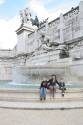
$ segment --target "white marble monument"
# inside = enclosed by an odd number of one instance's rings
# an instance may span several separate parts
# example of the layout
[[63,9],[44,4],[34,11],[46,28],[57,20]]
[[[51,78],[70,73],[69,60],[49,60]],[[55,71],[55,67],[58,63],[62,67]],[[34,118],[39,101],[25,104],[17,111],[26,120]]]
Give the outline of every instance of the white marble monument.
[[[54,20],[50,22],[46,21],[41,25],[37,26],[33,25],[32,20],[31,13],[29,9],[27,8],[21,11],[20,12],[21,21],[21,25],[17,31],[16,30],[18,42],[16,46],[13,50],[12,49],[8,55],[5,55],[5,52],[2,56],[3,50],[0,50],[1,54],[0,55],[1,63],[0,65],[2,70],[1,74],[0,75],[0,80],[2,80],[2,71],[3,73],[4,75],[3,80],[12,80],[12,79],[16,82],[22,82],[26,83],[30,78],[31,81],[33,75],[39,74],[39,76],[43,76],[44,74],[51,75],[52,73],[57,75],[58,76],[64,77],[65,81],[70,82],[83,82],[83,1],[81,1],[77,7],[73,8],[71,8],[68,12],[64,14],[60,14],[60,17],[59,17]],[[5,67],[5,64],[4,63],[6,58],[7,67],[9,67],[8,73],[7,71],[6,73],[6,69],[4,68],[4,73],[2,67]],[[10,76],[6,78],[7,75]],[[2,62],[3,64],[4,66],[2,66]],[[8,74],[12,74],[13,75],[10,75]],[[9,52],[9,51],[10,50],[6,51]]]

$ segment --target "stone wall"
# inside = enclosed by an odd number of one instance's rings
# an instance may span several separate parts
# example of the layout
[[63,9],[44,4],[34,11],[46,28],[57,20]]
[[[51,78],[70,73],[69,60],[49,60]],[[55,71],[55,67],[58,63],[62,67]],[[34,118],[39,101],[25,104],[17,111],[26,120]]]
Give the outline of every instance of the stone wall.
[[0,50],[0,80],[9,80],[7,81],[12,80],[12,64],[13,60],[12,59],[13,55],[13,51],[11,50]]
[[68,41],[73,39],[77,37],[79,37],[80,29],[80,25],[79,12],[79,7],[74,8],[76,9],[70,9],[72,10],[67,13],[63,15],[64,20],[64,24],[63,33],[64,41]]
[[44,25],[34,32],[28,35],[27,42],[26,41],[27,52],[32,52],[34,51],[42,44],[41,39],[41,34],[45,34],[46,38],[48,38],[50,42],[63,43],[68,41],[79,37],[82,36],[82,33],[81,33],[83,29],[83,27],[80,26],[83,24],[82,16],[83,16],[82,10],[83,2],[81,1],[79,5],[80,6],[74,7],[76,8],[71,8],[71,10],[64,14],[60,14],[60,18],[59,16],[58,18],[54,20],[49,23],[45,23]]

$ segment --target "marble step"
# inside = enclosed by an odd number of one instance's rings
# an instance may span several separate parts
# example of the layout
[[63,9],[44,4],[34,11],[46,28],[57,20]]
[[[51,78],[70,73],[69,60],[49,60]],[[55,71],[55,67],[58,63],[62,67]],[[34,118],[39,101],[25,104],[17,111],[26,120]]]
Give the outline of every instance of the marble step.
[[51,98],[46,98],[46,100],[39,101],[41,100],[37,98],[32,99],[32,98],[27,99],[17,98],[0,98],[0,101],[15,102],[31,102],[35,103],[44,102],[52,103],[63,102],[69,102],[69,103],[73,101],[79,101],[77,102],[82,101],[83,101],[83,96],[82,98],[80,97],[78,98],[64,98],[58,99],[60,98],[54,98],[56,99],[53,98],[49,99]]
[[[25,88],[21,89],[15,88],[0,88],[0,93],[6,93],[4,92],[9,93],[39,93],[40,89],[38,87],[37,89],[31,88]],[[83,92],[83,88],[74,88],[70,89],[72,88],[67,88],[65,92],[68,93],[78,93]],[[61,93],[61,90],[57,89],[56,88],[56,93]],[[47,90],[47,93],[49,93],[49,90]]]
[[[17,101],[24,102],[22,101],[27,102],[36,102],[40,101],[39,89],[0,89],[0,101]],[[62,97],[62,94],[60,90],[57,90],[55,94],[55,99],[54,97],[53,101],[57,102],[60,101],[58,102],[63,101],[70,101],[74,100],[74,101],[78,100],[76,101],[83,100],[83,90],[82,88],[80,89],[67,89],[64,94],[64,97]],[[50,100],[52,101],[52,96],[51,98],[50,93],[48,90],[46,96],[46,101],[50,102]]]
[[15,108],[36,109],[52,109],[67,108],[78,108],[83,107],[83,88],[71,89],[67,89],[65,92],[64,98],[63,96],[62,98],[61,91],[57,89],[56,93],[55,94],[55,98],[50,97],[50,93],[47,89],[47,93],[46,100],[40,101],[39,90],[40,89],[11,89],[5,88],[7,89],[0,89],[0,107],[5,108]]
[[[38,101],[40,101],[40,98],[39,93],[33,93],[35,94],[31,93],[33,94],[29,93],[11,93],[13,94],[6,93],[0,93],[0,100],[1,100],[5,101],[3,100],[11,101],[35,101],[33,102]],[[68,100],[70,101],[75,100],[79,100],[77,101],[82,100],[83,100],[83,93],[72,93],[74,94],[70,93],[65,93],[63,98],[61,94],[61,93],[57,93],[54,98],[54,99],[48,94],[47,93],[46,100],[51,101],[49,100],[60,101],[68,101]]]
[[10,108],[15,109],[27,109],[31,110],[29,109],[34,110],[54,110],[58,109],[62,110],[67,109],[74,109],[83,108],[83,101],[73,101],[67,102],[69,101],[63,102],[54,102],[50,101],[50,103],[46,101],[42,102],[34,102],[36,103],[30,102],[18,102],[4,101],[0,101],[0,108],[6,108],[10,109],[8,108],[12,109]]

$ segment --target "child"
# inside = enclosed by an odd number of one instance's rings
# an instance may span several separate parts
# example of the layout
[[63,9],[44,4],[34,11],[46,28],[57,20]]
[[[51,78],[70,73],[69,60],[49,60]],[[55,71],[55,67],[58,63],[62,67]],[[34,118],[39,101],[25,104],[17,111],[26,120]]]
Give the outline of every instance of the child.
[[44,99],[45,101],[46,99],[46,91],[47,85],[47,81],[43,81],[41,82],[40,91],[40,100]]
[[66,89],[65,84],[62,78],[59,83],[60,85],[59,89],[62,90],[62,95],[64,98],[64,94]]

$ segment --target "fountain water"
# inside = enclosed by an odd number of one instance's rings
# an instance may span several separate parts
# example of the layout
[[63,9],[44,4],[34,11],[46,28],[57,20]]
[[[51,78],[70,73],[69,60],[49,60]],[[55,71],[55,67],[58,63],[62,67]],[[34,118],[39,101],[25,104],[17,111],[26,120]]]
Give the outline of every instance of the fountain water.
[[[60,59],[60,51],[65,49],[69,51],[67,48],[70,46],[66,44],[65,43],[63,33],[63,21],[64,23],[63,17],[64,17],[61,13],[60,18],[61,19],[57,21],[59,21],[60,32],[59,32],[55,35],[56,37],[58,33],[59,38],[58,39],[58,43],[57,40],[53,35],[52,33],[50,36],[50,32],[51,33],[49,28],[50,28],[48,21],[45,23],[43,29],[42,27],[38,29],[38,27],[34,28],[31,22],[31,16],[30,11],[28,14],[28,9],[25,9],[25,11],[29,17],[29,20],[27,20],[27,17],[23,9],[22,14],[23,12],[24,16],[23,18],[21,14],[22,26],[16,31],[18,38],[17,48],[17,52],[18,58],[16,58],[17,61],[22,59],[19,59],[19,55],[26,54],[28,53],[30,56],[29,55],[27,59],[26,57],[26,62],[24,65],[20,65],[19,63],[15,66],[13,66],[13,78],[12,78],[15,83],[40,83],[43,77],[47,77],[53,74],[56,74],[58,78],[59,77],[63,77],[66,83],[67,82],[81,82],[82,77],[83,61],[81,64],[79,61],[77,65],[76,63],[78,62],[71,61],[73,60],[70,58],[64,59]],[[54,38],[54,39],[52,38],[53,36]],[[62,56],[64,54],[63,52]],[[21,55],[20,58],[22,58]],[[64,57],[65,58],[65,54]],[[77,9],[78,11],[78,8]]]
[[63,62],[62,61],[62,60],[54,63],[40,64],[41,65],[35,64],[31,64],[19,66],[13,68],[13,82],[18,83],[41,83],[41,82],[44,76],[45,77],[48,79],[49,79],[49,75],[50,77],[53,73],[54,74],[58,77],[57,78],[63,77],[66,84],[67,83],[81,83],[83,80],[82,78],[83,64],[79,64],[79,62],[75,64],[71,59],[69,61],[69,59],[65,61],[65,58]]

